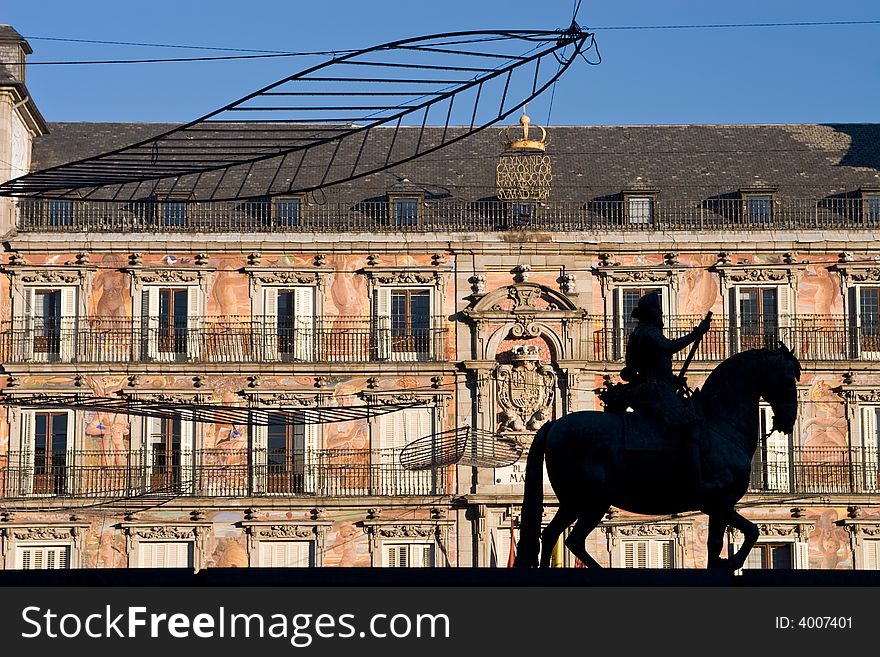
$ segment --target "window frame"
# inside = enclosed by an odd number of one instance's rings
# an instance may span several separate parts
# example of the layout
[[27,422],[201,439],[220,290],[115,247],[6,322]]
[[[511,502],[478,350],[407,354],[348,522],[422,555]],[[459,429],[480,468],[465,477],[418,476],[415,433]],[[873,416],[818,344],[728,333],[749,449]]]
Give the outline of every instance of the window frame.
[[[404,541],[394,539],[386,541],[383,541],[381,546],[382,556],[382,566],[388,568],[396,567],[397,568],[431,568],[436,567],[437,559],[437,546],[436,541],[428,541],[420,540]],[[391,551],[395,549],[400,550],[406,548],[407,560],[408,564],[404,566],[396,565],[392,565]],[[421,557],[424,558],[424,551],[427,547],[429,564],[416,565],[412,565],[413,561],[419,561],[418,551],[422,551]],[[415,553],[417,559],[412,559]]]
[[[71,409],[62,410],[35,408],[22,408],[19,412],[17,447],[19,479],[13,485],[21,495],[37,497],[52,497],[74,493],[76,444],[77,440],[76,413]],[[66,416],[66,426],[64,472],[62,478],[63,490],[55,490],[59,480],[58,476],[49,474],[55,483],[51,491],[38,490],[37,482],[36,415]],[[47,423],[47,438],[51,423]]]
[[[198,360],[200,356],[200,345],[199,332],[203,319],[204,302],[202,285],[197,282],[174,282],[176,283],[145,284],[140,287],[140,312],[137,318],[140,324],[140,357],[148,361],[163,362],[190,362]],[[163,336],[163,328],[161,312],[162,294],[166,291],[187,293],[187,309],[185,326],[178,326],[176,321],[177,315],[173,313],[173,303],[169,304],[172,310],[170,327],[171,335]],[[162,349],[163,339],[173,348]],[[182,328],[183,335],[178,335]],[[182,349],[177,348],[182,344]]]
[[[390,192],[387,194],[388,200],[388,209],[390,224],[397,227],[407,227],[418,226],[422,224],[424,216],[423,208],[425,201],[425,195],[421,193]],[[415,211],[414,216],[407,215],[402,217],[400,210],[401,203],[411,202]]]
[[[305,204],[305,195],[296,194],[273,196],[270,198],[271,208],[271,217],[273,226],[281,228],[301,227],[303,220],[303,211]],[[289,216],[283,216],[280,210],[280,206],[288,204],[296,208],[296,215],[293,219],[293,222]]]
[[[394,362],[409,361],[429,361],[435,357],[436,346],[434,342],[436,331],[434,314],[435,310],[436,287],[425,286],[382,285],[374,289],[372,322],[373,326],[373,349],[377,360],[385,360]],[[424,338],[420,343],[412,325],[412,299],[413,293],[423,294],[427,296],[428,305],[427,316],[427,326]],[[403,336],[395,334],[394,295],[404,294],[408,300],[404,323],[407,324],[409,332]],[[399,348],[411,345],[411,349]]]

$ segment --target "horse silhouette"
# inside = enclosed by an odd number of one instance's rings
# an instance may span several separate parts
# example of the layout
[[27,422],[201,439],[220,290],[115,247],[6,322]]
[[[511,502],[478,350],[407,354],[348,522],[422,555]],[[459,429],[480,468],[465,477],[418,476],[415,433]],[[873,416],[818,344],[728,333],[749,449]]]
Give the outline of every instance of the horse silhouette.
[[[686,463],[679,440],[672,443],[658,432],[657,423],[639,413],[575,412],[544,425],[537,433],[527,458],[520,532],[515,566],[532,567],[538,565],[539,532],[541,540],[540,567],[549,567],[552,549],[564,530],[577,521],[564,544],[585,566],[601,567],[586,551],[585,540],[612,506],[643,515],[665,515],[698,510],[709,515],[708,567],[741,568],[760,533],[757,527],[734,509],[749,487],[752,459],[760,438],[759,401],[763,398],[773,409],[773,430],[791,433],[797,416],[797,387],[802,367],[793,354],[781,342],[778,350],[761,349],[742,352],[722,362],[692,396],[697,411],[704,421],[703,461],[706,472],[719,486],[698,495],[690,485]],[[559,503],[558,511],[544,530],[540,532],[543,504],[542,463],[545,459],[548,476]],[[729,560],[721,557],[724,535],[729,525],[744,533],[743,545]]]

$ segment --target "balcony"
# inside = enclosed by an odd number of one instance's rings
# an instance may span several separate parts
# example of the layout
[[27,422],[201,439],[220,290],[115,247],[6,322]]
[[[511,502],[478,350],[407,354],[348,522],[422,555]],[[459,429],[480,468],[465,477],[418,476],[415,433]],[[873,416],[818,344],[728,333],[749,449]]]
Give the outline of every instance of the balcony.
[[880,213],[870,211],[861,198],[827,198],[819,199],[777,198],[766,211],[758,214],[750,212],[744,199],[734,197],[701,199],[656,199],[649,214],[632,218],[622,200],[542,203],[526,217],[514,206],[498,202],[428,201],[420,203],[414,215],[401,222],[387,202],[303,204],[296,219],[274,217],[270,202],[191,202],[170,218],[156,214],[154,204],[145,202],[73,201],[69,212],[52,211],[51,200],[19,199],[18,229],[23,232],[146,232],[151,233],[204,232],[289,233],[341,232],[393,233],[402,232],[492,232],[512,230],[559,231],[625,231],[640,232],[680,230],[703,231],[810,229],[873,230],[880,228]]
[[147,495],[170,497],[224,497],[277,496],[294,498],[368,496],[431,496],[452,494],[453,474],[449,468],[422,472],[406,471],[399,463],[400,450],[363,450],[341,449],[300,452],[276,452],[264,450],[220,449],[162,451],[141,449],[133,451],[10,452],[0,458],[0,497],[9,498],[67,497],[121,499]]
[[[19,327],[8,322],[3,324],[0,334],[0,362],[21,364],[65,362],[88,363],[136,363],[159,362],[239,363],[302,362],[325,363],[436,361],[443,357],[446,328],[414,329],[403,331],[380,324],[368,317],[328,317],[314,320],[313,326],[306,328],[282,326],[276,317],[233,317],[198,318],[164,324],[157,319],[134,320],[93,317],[70,322],[71,328],[56,327],[51,330]],[[436,317],[431,325],[440,327],[444,320]]]
[[749,493],[840,494],[880,494],[880,462],[877,448],[796,447],[791,449],[758,451],[753,460]]
[[[775,348],[779,341],[783,341],[801,361],[880,360],[880,325],[864,325],[853,327],[844,315],[799,315],[771,323],[758,323],[751,325],[733,323],[717,317],[713,319],[710,327],[694,357],[695,361],[717,362],[739,352],[757,348]],[[624,359],[627,340],[632,326],[601,326],[594,331],[593,349],[596,361],[620,361]],[[665,319],[664,334],[672,340],[685,335],[693,329],[703,317],[695,316],[670,316]],[[685,360],[687,349],[675,355],[676,360]]]

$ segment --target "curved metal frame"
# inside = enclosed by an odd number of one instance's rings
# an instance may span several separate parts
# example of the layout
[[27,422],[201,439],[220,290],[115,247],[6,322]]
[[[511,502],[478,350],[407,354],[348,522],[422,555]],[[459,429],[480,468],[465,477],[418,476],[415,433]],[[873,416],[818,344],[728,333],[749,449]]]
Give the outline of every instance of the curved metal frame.
[[[377,173],[445,147],[506,118],[554,84],[583,50],[590,35],[575,24],[565,31],[462,31],[405,39],[342,55],[279,80],[200,118],[156,136],[116,150],[28,174],[0,185],[0,195],[129,201],[155,198],[157,194],[169,194],[180,201],[249,199],[275,194],[303,193]],[[455,98],[468,91],[475,91],[469,127],[449,135]],[[441,143],[427,144],[422,141],[430,110],[448,102]],[[371,129],[393,125],[393,134],[383,141],[385,157],[362,158]],[[404,118],[423,112],[421,127],[414,149],[403,146],[397,138]],[[508,100],[514,74],[534,62],[534,74],[524,81],[529,90],[521,101]],[[495,97],[491,119],[478,118],[479,104],[488,102],[484,89],[488,82],[503,83],[500,102]],[[533,45],[527,53],[487,52],[487,44],[511,46],[522,42]],[[326,104],[278,105],[274,99],[284,97],[323,99]],[[559,68],[545,79],[541,78],[541,61],[552,56]],[[502,61],[499,65],[458,66],[448,62],[457,58],[467,63]],[[269,119],[238,119],[242,113],[273,116]],[[363,98],[388,98],[389,102],[364,105]],[[373,60],[376,54],[387,55],[388,62]],[[443,79],[451,72],[459,79]],[[255,167],[267,167],[255,176]],[[367,75],[347,74],[353,69]],[[440,56],[440,64],[427,63]],[[332,111],[345,116],[325,116]],[[288,161],[298,153],[298,163]],[[564,49],[575,46],[567,57]]]

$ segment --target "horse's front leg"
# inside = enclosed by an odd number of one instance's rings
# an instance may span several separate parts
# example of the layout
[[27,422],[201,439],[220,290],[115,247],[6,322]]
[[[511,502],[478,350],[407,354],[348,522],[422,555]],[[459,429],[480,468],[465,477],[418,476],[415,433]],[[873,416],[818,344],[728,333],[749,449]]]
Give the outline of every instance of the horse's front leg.
[[707,564],[708,568],[714,568],[729,567],[728,560],[721,557],[721,554],[724,543],[724,535],[734,513],[733,509],[725,511],[714,511],[709,514],[709,529],[707,543]]
[[735,511],[732,514],[730,521],[731,526],[743,533],[744,537],[743,543],[739,550],[731,557],[730,561],[731,567],[735,570],[742,568],[746,560],[751,549],[755,545],[760,534],[758,527],[753,523]]

